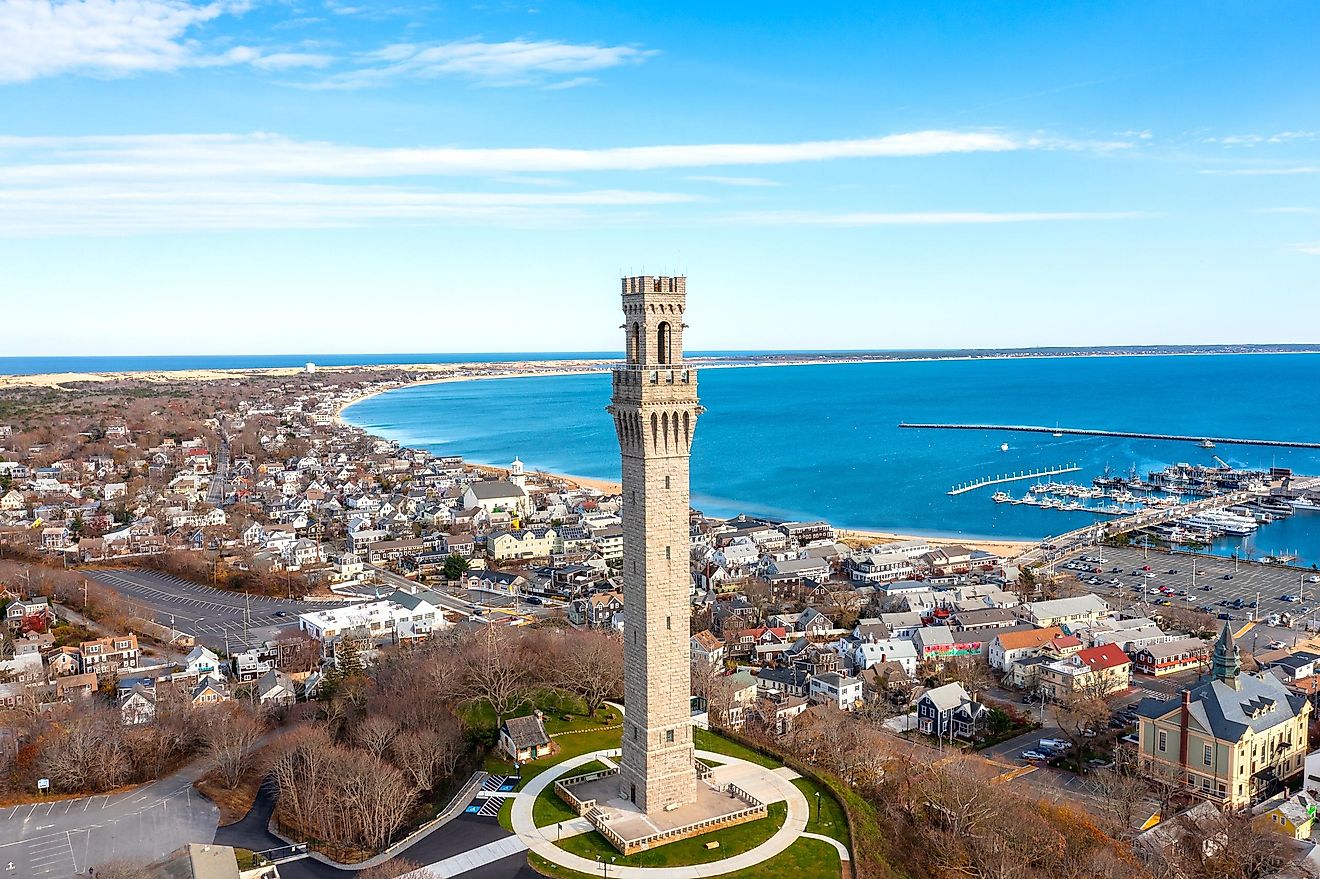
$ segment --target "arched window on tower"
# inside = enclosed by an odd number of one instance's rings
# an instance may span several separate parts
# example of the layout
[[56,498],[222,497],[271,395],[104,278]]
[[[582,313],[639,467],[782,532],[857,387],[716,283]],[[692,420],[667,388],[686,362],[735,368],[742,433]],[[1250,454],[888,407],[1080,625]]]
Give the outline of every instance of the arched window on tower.
[[658,363],[662,365],[666,365],[671,363],[671,328],[669,322],[663,321],[658,325],[657,332],[657,355]]
[[638,363],[641,355],[640,348],[641,338],[640,323],[634,322],[631,332],[628,356],[629,362],[634,363]]

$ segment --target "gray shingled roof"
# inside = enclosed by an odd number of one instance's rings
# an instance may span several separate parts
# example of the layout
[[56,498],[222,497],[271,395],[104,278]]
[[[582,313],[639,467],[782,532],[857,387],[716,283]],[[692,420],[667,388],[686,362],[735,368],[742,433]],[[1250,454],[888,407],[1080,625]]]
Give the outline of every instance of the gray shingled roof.
[[[1237,678],[1238,688],[1217,679],[1190,689],[1191,717],[1204,728],[1209,730],[1220,740],[1238,742],[1249,728],[1254,732],[1263,732],[1297,716],[1306,701],[1306,695],[1293,693],[1274,677],[1243,674]],[[1139,716],[1152,719],[1162,718],[1180,710],[1181,696],[1168,700],[1144,699],[1138,709]]]
[[511,718],[505,721],[504,726],[515,747],[524,748],[549,744],[550,740],[544,729],[541,719],[533,715]]

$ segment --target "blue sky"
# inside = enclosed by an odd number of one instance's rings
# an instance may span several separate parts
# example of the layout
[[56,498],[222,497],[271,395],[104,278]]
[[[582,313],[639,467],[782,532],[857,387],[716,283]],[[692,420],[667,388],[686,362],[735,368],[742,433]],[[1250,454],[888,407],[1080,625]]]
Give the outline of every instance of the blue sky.
[[1320,5],[1304,2],[708,4],[421,4],[339,0],[0,2],[0,293],[10,324],[0,354],[589,350],[617,348],[617,276],[629,273],[687,273],[691,348],[887,348],[1320,340]]

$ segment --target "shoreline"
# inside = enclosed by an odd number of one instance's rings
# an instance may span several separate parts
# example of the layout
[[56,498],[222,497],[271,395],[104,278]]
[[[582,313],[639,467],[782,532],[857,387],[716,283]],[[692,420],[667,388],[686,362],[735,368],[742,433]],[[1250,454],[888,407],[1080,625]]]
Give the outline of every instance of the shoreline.
[[[306,373],[304,366],[209,368],[169,370],[0,374],[0,391],[22,387],[62,389],[66,384],[131,381],[158,383],[178,381],[215,381],[253,376],[284,377],[299,375],[333,375],[346,372],[399,372],[417,374],[442,372],[451,374],[406,382],[398,388],[416,384],[573,374],[596,374],[606,372],[619,359],[589,359],[477,361],[442,363],[369,364],[318,366],[315,373]],[[1320,345],[1298,350],[1191,350],[1187,351],[1111,350],[1061,352],[1045,349],[1012,349],[999,353],[987,348],[984,353],[933,354],[926,356],[885,356],[882,351],[873,356],[787,355],[781,360],[744,360],[735,355],[689,358],[689,365],[698,369],[901,363],[990,361],[1156,357],[1298,355],[1320,355]],[[513,368],[509,373],[485,374],[502,366]],[[396,388],[391,387],[365,394],[361,399]],[[775,355],[748,355],[762,358]],[[572,364],[582,368],[565,369]]]

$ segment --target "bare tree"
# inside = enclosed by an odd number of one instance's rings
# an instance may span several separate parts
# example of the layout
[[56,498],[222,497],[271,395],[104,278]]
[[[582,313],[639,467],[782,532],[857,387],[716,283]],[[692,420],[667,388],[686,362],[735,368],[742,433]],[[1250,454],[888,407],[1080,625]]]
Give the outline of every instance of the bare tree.
[[471,640],[459,656],[459,678],[464,695],[469,702],[486,702],[495,712],[498,726],[527,697],[530,687],[527,670],[519,660],[515,636],[488,625],[485,633]]
[[356,726],[354,733],[354,738],[361,746],[375,757],[382,757],[399,731],[399,726],[395,721],[385,715],[369,715]]
[[244,772],[249,768],[253,756],[251,750],[264,731],[264,723],[260,717],[238,702],[218,706],[210,711],[205,731],[204,747],[225,786],[232,789],[238,785]]
[[561,638],[557,657],[558,677],[564,687],[583,699],[589,716],[593,716],[607,698],[621,696],[623,685],[623,646],[617,637],[603,632],[593,631],[576,634],[572,639]]

